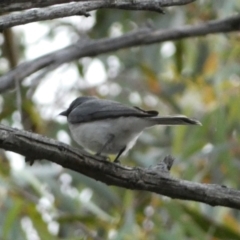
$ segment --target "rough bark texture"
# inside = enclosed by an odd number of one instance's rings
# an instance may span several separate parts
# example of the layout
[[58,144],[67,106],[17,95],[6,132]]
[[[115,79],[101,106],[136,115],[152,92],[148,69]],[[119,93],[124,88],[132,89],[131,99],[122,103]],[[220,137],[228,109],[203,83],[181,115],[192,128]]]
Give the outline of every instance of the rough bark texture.
[[93,156],[83,151],[71,148],[70,146],[37,134],[0,125],[0,147],[6,150],[12,151],[24,155],[29,162],[38,159],[45,159],[56,163],[64,167],[80,173],[109,185],[112,185],[134,190],[141,190],[153,192],[173,198],[196,201],[206,203],[213,206],[224,206],[232,208],[240,209],[240,191],[234,190],[223,186],[212,184],[206,184],[196,183],[188,181],[175,179],[169,175],[168,171],[171,167],[173,160],[171,157],[167,157],[156,166],[147,169],[138,167],[134,168],[131,168],[110,162],[105,160],[100,157]]
[[40,8],[58,4],[69,3],[80,2],[97,3],[95,2],[102,3],[107,8],[113,6],[116,8],[128,10],[148,10],[153,11],[162,12],[161,7],[165,7],[181,5],[189,4],[190,3],[195,1],[197,0],[156,0],[152,1],[146,0],[73,0],[75,1],[67,0],[37,0],[33,1],[29,0],[2,0],[0,3],[0,13],[4,13],[14,11],[19,11],[28,9],[33,8]]

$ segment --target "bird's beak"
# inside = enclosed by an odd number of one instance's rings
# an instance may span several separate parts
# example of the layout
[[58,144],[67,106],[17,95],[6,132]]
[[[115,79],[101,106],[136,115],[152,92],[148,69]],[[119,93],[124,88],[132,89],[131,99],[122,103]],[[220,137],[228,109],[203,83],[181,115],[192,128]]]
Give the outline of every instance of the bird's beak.
[[59,115],[66,116],[68,115],[67,110],[64,111],[60,113],[59,114]]

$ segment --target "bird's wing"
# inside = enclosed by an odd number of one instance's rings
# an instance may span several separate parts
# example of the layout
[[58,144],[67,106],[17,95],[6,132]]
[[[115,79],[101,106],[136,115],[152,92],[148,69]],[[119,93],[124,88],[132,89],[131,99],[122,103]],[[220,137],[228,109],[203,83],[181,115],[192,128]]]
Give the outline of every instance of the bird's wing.
[[89,100],[73,109],[69,115],[68,116],[68,121],[71,123],[81,123],[105,119],[123,117],[128,117],[132,116],[139,117],[153,117],[158,115],[158,111],[145,111],[139,108],[134,107],[136,108],[126,106],[114,101],[106,100],[99,100],[93,99],[95,100]]
[[140,108],[136,106],[134,106],[134,108],[140,111],[148,114],[152,116],[157,116],[158,114],[158,112],[154,110],[147,110],[147,111]]

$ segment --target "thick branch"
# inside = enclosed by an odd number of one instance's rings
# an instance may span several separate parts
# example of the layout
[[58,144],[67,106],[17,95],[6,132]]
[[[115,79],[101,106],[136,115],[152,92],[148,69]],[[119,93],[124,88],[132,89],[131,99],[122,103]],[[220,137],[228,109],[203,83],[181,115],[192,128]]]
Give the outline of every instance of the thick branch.
[[60,6],[56,6],[47,8],[39,9],[35,9],[24,12],[5,15],[0,18],[0,31],[10,27],[29,23],[33,22],[53,19],[76,15],[80,15],[89,16],[89,11],[95,10],[103,8],[115,9],[136,10],[140,10],[153,11],[163,13],[162,7],[167,7],[175,5],[187,4],[192,2],[196,0],[174,1],[167,0],[155,1],[148,1],[150,0],[142,1],[138,1],[134,2],[127,0],[109,1],[105,1],[96,0],[92,1],[84,2],[61,4]]
[[93,56],[129,47],[152,44],[170,40],[175,40],[192,37],[201,36],[213,33],[225,33],[233,31],[240,31],[240,15],[236,15],[236,16],[220,20],[211,21],[206,23],[199,24],[198,26],[186,26],[168,30],[158,30],[147,28],[136,31],[114,38],[105,38],[100,40],[96,40],[81,42],[69,46],[38,58],[28,62],[23,63],[0,78],[0,93],[1,93],[14,87],[15,79],[21,81],[26,77],[52,64],[58,65],[78,59],[85,56]]
[[[89,11],[105,8],[133,10],[146,10],[159,12],[163,12],[162,7],[161,9],[160,4],[153,1],[150,1],[146,4],[141,3],[137,4],[133,4],[129,0],[126,4],[126,1],[110,1],[112,2],[106,1],[90,1],[88,2],[83,2],[62,4],[59,6],[55,6],[47,8],[29,10],[25,12],[9,14],[4,16],[0,17],[0,30],[11,27],[28,23],[65,17],[69,16],[80,15],[89,16]],[[164,7],[167,4],[163,4]]]
[[[156,0],[152,1],[146,0],[116,0],[118,1],[112,0],[74,0],[74,2],[78,2],[93,3],[95,4],[97,2],[107,8],[110,7],[122,9],[133,10],[148,10],[155,11],[159,12],[161,9],[161,7],[165,7],[181,5],[189,4],[190,3],[195,1],[197,0]],[[14,11],[19,11],[34,8],[40,8],[49,6],[57,4],[69,3],[69,2],[73,3],[73,1],[65,0],[47,0],[41,1],[19,0],[2,0],[0,3],[0,13],[4,13]]]
[[173,198],[196,201],[209,204],[213,206],[224,206],[232,208],[240,209],[240,191],[235,190],[225,187],[213,184],[203,184],[182,180],[178,180],[171,177],[166,173],[167,165],[170,162],[166,162],[166,168],[158,167],[146,169],[137,167],[138,168],[131,168],[109,162],[80,150],[74,149],[67,145],[40,135],[25,131],[15,129],[1,125],[0,126],[0,147],[23,155],[28,159],[45,159],[56,163],[64,167],[80,173],[109,185],[113,185],[134,190],[141,190],[158,193]]

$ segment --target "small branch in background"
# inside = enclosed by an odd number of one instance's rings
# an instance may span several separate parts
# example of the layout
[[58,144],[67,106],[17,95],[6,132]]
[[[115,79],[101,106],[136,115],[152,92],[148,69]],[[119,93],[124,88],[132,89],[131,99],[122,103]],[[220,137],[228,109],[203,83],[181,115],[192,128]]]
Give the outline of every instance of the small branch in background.
[[17,79],[13,79],[15,80],[16,98],[16,104],[19,115],[19,122],[22,123],[22,102],[21,87],[20,83]]
[[190,200],[205,203],[214,206],[224,206],[240,210],[240,191],[214,184],[204,184],[181,180],[176,179],[170,176],[168,171],[171,167],[173,160],[170,156],[158,165],[147,169],[138,167],[132,168],[110,162],[103,159],[103,158],[91,155],[84,151],[76,149],[55,140],[34,133],[0,125],[0,148],[17,153],[21,154],[28,159],[45,159],[82,174],[108,185],[112,185],[133,190],[139,190],[152,192],[167,196],[171,198],[176,198],[184,200]]
[[9,64],[9,67],[12,68],[16,67],[18,63],[18,57],[19,59],[17,46],[16,41],[16,39],[14,35],[14,33],[12,29],[7,29],[3,31],[4,43],[3,49],[4,53],[4,55],[7,59]]
[[55,0],[39,1],[17,0],[11,0],[10,4],[8,0],[2,0],[0,3],[0,13],[7,13],[13,11],[20,11],[33,8],[38,8],[47,7],[52,5],[59,4],[58,5],[66,3],[74,4],[74,2],[89,3],[91,6],[91,4],[100,3],[98,4],[103,5],[106,7],[123,9],[130,10],[144,10],[161,12],[162,11],[161,7],[167,7],[172,6],[185,5],[193,2],[197,0],[156,0],[152,1],[146,0],[119,0],[115,1],[111,0],[76,0],[71,2],[68,0]]
[[225,33],[236,31],[239,31],[240,27],[240,14],[235,16],[219,20],[215,20],[200,24],[197,26],[187,26],[166,30],[157,30],[149,28],[142,29],[125,34],[119,37],[85,41],[74,44],[30,61],[23,63],[0,78],[0,93],[1,93],[13,88],[15,79],[21,82],[26,77],[52,64],[61,64],[76,60],[82,57],[89,56],[93,56],[118,50],[135,46],[149,45],[166,41],[176,40],[200,36],[204,36],[208,34]]
[[[18,45],[15,38],[14,33],[12,29],[6,29],[3,31],[4,41],[4,52],[9,64],[9,66],[11,69],[16,67],[18,63],[18,57],[19,59],[18,52]],[[22,121],[22,102],[21,89],[20,82],[15,77],[14,81],[16,92],[16,107],[18,111],[20,120],[19,118],[20,124]]]

